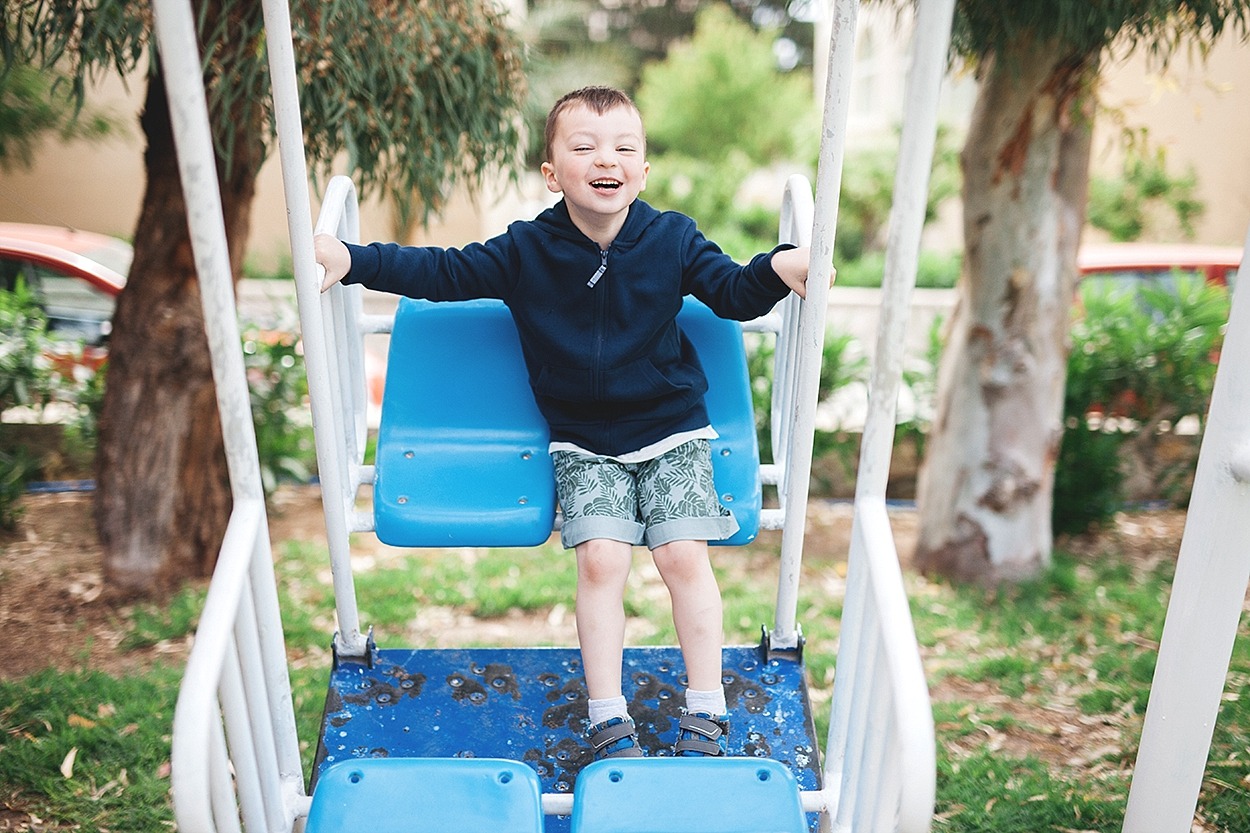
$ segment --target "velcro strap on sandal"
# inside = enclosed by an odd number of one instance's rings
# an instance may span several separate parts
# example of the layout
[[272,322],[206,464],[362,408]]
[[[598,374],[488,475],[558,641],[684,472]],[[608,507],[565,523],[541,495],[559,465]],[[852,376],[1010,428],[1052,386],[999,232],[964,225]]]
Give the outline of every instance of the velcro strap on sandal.
[[[595,732],[587,738],[597,756],[607,747],[620,740],[633,737],[635,733],[635,729],[632,723],[621,722],[610,726],[606,726]],[[634,744],[608,753],[602,756],[606,758],[623,757],[641,757],[642,754],[635,739]]]
[[688,731],[701,735],[711,741],[716,741],[725,733],[725,727],[723,723],[695,715],[682,715],[679,721],[679,730]]
[[726,754],[718,743],[696,738],[678,740],[674,747],[674,753],[679,756],[686,752],[694,752],[706,757],[718,757]]

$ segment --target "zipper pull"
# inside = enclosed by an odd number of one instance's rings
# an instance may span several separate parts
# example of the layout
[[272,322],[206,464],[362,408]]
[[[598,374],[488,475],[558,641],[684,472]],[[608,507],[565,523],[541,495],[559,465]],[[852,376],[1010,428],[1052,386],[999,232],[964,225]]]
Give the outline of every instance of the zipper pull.
[[607,270],[607,266],[608,252],[605,250],[601,250],[601,264],[586,284],[589,287],[593,288]]

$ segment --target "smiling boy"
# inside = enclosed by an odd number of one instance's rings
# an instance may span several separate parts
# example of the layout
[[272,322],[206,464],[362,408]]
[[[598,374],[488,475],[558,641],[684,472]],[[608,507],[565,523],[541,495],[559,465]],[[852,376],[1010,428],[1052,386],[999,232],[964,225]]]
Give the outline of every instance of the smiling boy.
[[430,301],[501,298],[513,314],[536,403],[549,425],[565,547],[574,549],[577,565],[576,623],[589,700],[587,738],[597,758],[642,755],[621,685],[625,622],[623,597],[634,545],[646,544],[668,589],[688,682],[685,708],[673,749],[674,755],[726,755],[728,726],[721,663],[723,636],[721,596],[710,563],[707,542],[732,536],[738,525],[718,499],[712,476],[709,439],[716,436],[704,403],[707,381],[694,347],[675,322],[685,295],[693,295],[722,317],[745,321],[764,314],[791,291],[804,296],[809,250],[783,246],[739,265],[703,236],[690,218],[675,212],[659,212],[638,198],[649,174],[641,115],[627,95],[609,87],[588,87],[567,94],[554,105],[546,121],[543,175],[548,189],[564,198],[531,221],[515,221],[503,235],[458,250],[379,243],[354,247],[322,234],[315,239],[316,259],[327,269],[323,291],[339,280]]

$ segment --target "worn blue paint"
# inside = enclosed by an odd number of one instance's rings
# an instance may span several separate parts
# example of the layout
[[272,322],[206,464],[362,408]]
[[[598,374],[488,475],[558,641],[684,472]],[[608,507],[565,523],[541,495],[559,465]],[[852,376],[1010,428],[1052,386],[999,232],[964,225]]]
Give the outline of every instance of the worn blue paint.
[[[350,759],[392,757],[456,757],[499,758],[523,762],[537,771],[544,792],[570,792],[591,755],[582,735],[587,727],[585,683],[575,648],[474,648],[418,650],[396,649],[373,650],[370,663],[339,660],[332,670],[313,779],[335,764]],[[818,750],[801,659],[790,653],[769,658],[761,646],[726,647],[723,660],[731,726],[730,751],[732,755],[776,759],[794,774],[800,789],[820,789]],[[623,682],[625,696],[638,727],[641,745],[648,756],[666,756],[673,744],[685,687],[680,652],[677,647],[632,647],[625,650]],[[547,817],[547,833],[568,830],[568,817]]]

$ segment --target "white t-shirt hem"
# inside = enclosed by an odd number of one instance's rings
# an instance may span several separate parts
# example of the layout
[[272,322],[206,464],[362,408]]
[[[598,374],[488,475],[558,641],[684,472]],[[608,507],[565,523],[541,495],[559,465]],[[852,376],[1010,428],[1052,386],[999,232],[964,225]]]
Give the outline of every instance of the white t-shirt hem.
[[714,439],[720,436],[710,424],[709,425],[702,428],[678,433],[634,451],[619,455],[609,455],[597,454],[572,443],[564,442],[552,442],[549,446],[549,452],[563,451],[604,458],[627,464],[640,463],[655,459],[689,441],[697,439]]

